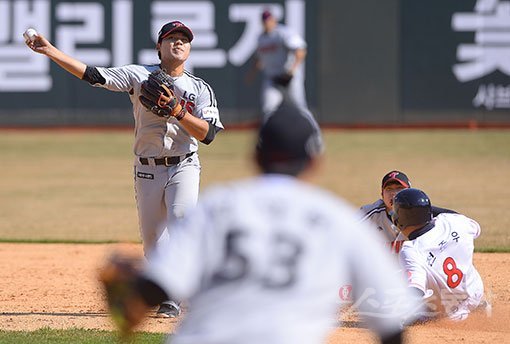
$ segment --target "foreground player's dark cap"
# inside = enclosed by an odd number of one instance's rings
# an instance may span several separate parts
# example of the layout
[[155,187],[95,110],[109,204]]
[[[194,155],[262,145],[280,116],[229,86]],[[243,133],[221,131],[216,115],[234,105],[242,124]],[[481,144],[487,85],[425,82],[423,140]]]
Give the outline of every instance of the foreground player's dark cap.
[[288,167],[297,168],[304,167],[308,161],[320,154],[322,150],[322,145],[319,130],[312,125],[311,121],[303,111],[293,103],[289,101],[284,101],[281,105],[260,128],[259,132],[258,143],[256,148],[259,163],[264,170],[271,172],[272,167]]
[[192,32],[191,29],[184,25],[182,22],[178,21],[173,21],[164,25],[161,29],[158,34],[158,43],[161,43],[162,40],[172,33],[176,32],[180,32],[184,33],[191,43],[194,37]]
[[264,10],[261,17],[262,21],[265,21],[271,17],[272,17],[272,13],[268,10]]
[[411,184],[407,176],[402,172],[395,170],[389,172],[383,177],[382,182],[382,189],[384,189],[390,182],[394,182],[398,183],[407,188],[411,188]]

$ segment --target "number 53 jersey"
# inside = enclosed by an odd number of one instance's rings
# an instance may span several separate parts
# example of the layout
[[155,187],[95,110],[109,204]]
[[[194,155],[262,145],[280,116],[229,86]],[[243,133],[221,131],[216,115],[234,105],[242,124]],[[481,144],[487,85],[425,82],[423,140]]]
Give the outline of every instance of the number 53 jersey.
[[477,222],[465,216],[458,214],[440,214],[435,218],[432,229],[414,239],[405,242],[400,253],[400,263],[407,273],[409,285],[424,291],[429,306],[430,316],[447,316],[453,320],[461,320],[466,318],[471,311],[478,306],[483,296],[484,289],[482,279],[473,264],[474,239],[480,235],[480,227]]
[[158,245],[148,261],[147,277],[164,288],[168,295],[180,300],[188,300],[188,308],[178,330],[172,337],[172,344],[202,343],[289,344],[308,344],[323,343],[337,319],[338,286],[346,280],[353,281],[352,289],[354,298],[371,328],[383,335],[393,334],[401,330],[402,315],[415,310],[417,305],[413,300],[404,278],[389,278],[398,267],[392,256],[374,237],[373,229],[358,223],[359,214],[354,209],[332,195],[290,177],[275,174],[262,176],[211,188],[201,196],[197,207],[180,220],[173,223],[166,245]]

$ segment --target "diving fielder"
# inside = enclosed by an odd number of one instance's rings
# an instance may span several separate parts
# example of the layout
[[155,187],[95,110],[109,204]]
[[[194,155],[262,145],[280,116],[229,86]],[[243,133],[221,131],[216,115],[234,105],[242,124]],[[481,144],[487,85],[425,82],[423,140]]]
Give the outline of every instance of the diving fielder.
[[[165,225],[183,216],[188,209],[196,204],[199,190],[200,164],[197,151],[199,141],[209,145],[223,126],[220,120],[215,95],[209,84],[185,70],[183,65],[189,56],[194,33],[180,21],[173,21],[164,25],[159,32],[156,49],[162,63],[158,65],[130,65],[113,68],[107,68],[88,66],[60,51],[39,34],[25,42],[34,51],[47,56],[70,73],[94,86],[128,94],[133,105],[133,114],[135,119],[134,160],[135,194],[139,218],[139,226],[146,256],[159,240],[166,240]],[[157,104],[148,104],[141,101],[143,83],[147,81],[151,73],[162,69],[174,80],[169,101],[172,107],[164,118],[154,114],[161,110]],[[177,316],[180,312],[176,303],[160,307],[159,314],[171,317]]]
[[[381,186],[381,198],[373,203],[365,205],[360,208],[363,216],[361,221],[369,221],[373,223],[382,235],[381,237],[394,253],[398,253],[406,237],[392,224],[391,214],[393,206],[393,200],[396,194],[400,191],[411,187],[411,182],[406,174],[397,170],[389,171],[382,179]],[[434,217],[442,213],[457,213],[449,209],[432,206],[432,213]]]

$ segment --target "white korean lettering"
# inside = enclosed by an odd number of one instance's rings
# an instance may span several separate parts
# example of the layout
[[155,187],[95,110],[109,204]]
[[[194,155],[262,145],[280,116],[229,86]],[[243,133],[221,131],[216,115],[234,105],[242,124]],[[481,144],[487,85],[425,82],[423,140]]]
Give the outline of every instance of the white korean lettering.
[[[192,73],[194,67],[199,67],[220,68],[226,66],[226,54],[224,50],[220,49],[215,49],[218,43],[217,35],[214,30],[215,26],[215,10],[213,1],[175,1],[170,3],[162,1],[156,1],[152,3],[151,9],[152,21],[151,19],[152,35],[153,41],[157,43],[157,33],[162,26],[166,23],[173,20],[180,20],[190,27],[194,34],[194,39],[192,43],[192,51],[186,65],[187,69]],[[141,50],[138,58],[141,64],[150,64],[159,62],[156,52],[152,49]]]
[[115,0],[112,4],[112,49],[113,57],[112,66],[118,66],[126,65],[132,63],[133,49],[133,4],[131,0]]
[[10,22],[11,17],[10,14],[10,9],[9,2],[4,0],[0,0],[0,44],[3,44],[8,42],[9,41],[10,27],[11,27]]
[[78,48],[77,44],[98,44],[104,41],[105,26],[104,9],[102,5],[98,3],[59,3],[56,8],[56,18],[61,21],[77,21],[83,24],[61,24],[57,27],[56,34],[56,43],[59,48],[70,55],[80,60],[86,64],[102,66],[106,66],[110,65],[110,53],[107,49],[101,48]]
[[42,33],[48,38],[50,38],[50,0],[42,0],[30,1],[21,0],[17,1],[0,1],[0,46],[0,92],[45,92],[51,90],[52,84],[52,79],[49,73],[50,67],[50,61],[44,56],[34,53],[25,46],[22,34],[28,27],[34,27],[38,31]]
[[457,13],[452,16],[452,28],[456,31],[475,31],[475,44],[461,44],[457,50],[457,58],[463,62],[454,66],[453,71],[457,79],[462,82],[466,82],[483,77],[497,70],[510,75],[510,1],[486,0],[478,0],[475,9],[475,13]]
[[476,107],[484,107],[489,110],[492,110],[496,108],[510,108],[510,85],[506,86],[500,85],[489,84],[487,85],[480,85],[477,93],[473,101],[473,105]]
[[263,29],[261,22],[261,15],[263,11],[267,9],[270,10],[278,21],[282,19],[283,15],[283,10],[281,5],[277,4],[232,4],[229,9],[229,19],[233,22],[246,22],[245,28],[240,38],[228,52],[230,62],[234,65],[239,66],[244,64],[254,52],[257,46],[257,40]]

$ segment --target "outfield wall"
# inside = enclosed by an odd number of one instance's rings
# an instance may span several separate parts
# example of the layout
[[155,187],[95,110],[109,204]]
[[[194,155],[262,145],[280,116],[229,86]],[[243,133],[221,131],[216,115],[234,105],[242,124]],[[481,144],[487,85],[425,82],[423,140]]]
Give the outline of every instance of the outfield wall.
[[196,36],[187,68],[209,82],[215,90],[224,122],[228,125],[250,123],[258,119],[259,93],[258,84],[246,85],[243,78],[250,65],[260,24],[260,12],[269,6],[285,25],[304,35],[308,43],[308,55],[305,68],[308,103],[322,124],[351,125],[430,125],[459,123],[510,124],[510,1],[486,0],[431,0],[426,2],[415,0],[342,0],[309,0],[254,1],[244,0],[208,1],[93,0],[85,1],[57,0],[0,0],[0,126],[95,125],[131,125],[133,121],[128,97],[92,87],[62,71],[45,57],[34,54],[24,46],[21,33],[28,27],[34,27],[45,34],[61,49],[90,65],[115,66],[133,63],[158,63],[154,48],[157,32],[163,23],[173,19],[181,19],[193,28]]

